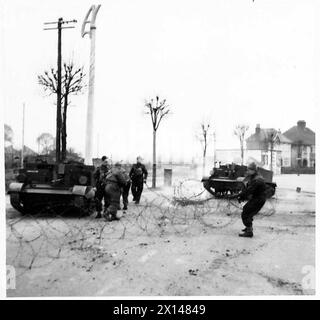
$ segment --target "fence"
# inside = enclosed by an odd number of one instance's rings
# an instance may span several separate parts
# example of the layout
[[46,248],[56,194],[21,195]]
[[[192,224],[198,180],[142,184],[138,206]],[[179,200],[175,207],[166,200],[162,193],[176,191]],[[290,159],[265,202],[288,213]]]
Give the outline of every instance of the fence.
[[282,167],[281,170],[281,174],[315,174],[315,167],[300,167],[302,168],[294,167]]

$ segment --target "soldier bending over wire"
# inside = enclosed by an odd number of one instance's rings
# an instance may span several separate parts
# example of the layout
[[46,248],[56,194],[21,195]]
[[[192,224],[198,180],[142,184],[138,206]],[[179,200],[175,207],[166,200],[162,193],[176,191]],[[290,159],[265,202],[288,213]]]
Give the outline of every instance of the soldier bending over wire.
[[247,188],[243,190],[238,197],[238,201],[240,202],[248,199],[248,202],[244,205],[242,213],[242,221],[245,227],[242,231],[244,232],[239,234],[240,237],[253,237],[253,228],[252,226],[253,218],[262,208],[266,201],[266,185],[262,176],[257,173],[257,167],[255,163],[251,163],[248,167],[248,173],[247,171],[248,179]]

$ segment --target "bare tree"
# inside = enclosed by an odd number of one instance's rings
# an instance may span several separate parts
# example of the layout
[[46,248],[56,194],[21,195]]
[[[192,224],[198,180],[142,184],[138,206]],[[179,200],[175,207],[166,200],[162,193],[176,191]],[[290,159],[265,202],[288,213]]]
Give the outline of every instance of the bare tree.
[[9,125],[5,124],[4,124],[4,138],[5,142],[13,143],[12,142],[13,138],[13,131],[12,129]]
[[[76,95],[82,93],[85,86],[84,81],[85,74],[83,72],[83,67],[75,67],[73,62],[63,64],[61,92],[61,104],[63,105],[61,118],[56,125],[60,127],[61,145],[61,159],[62,161],[66,159],[67,141],[67,109],[70,102],[69,95]],[[51,67],[50,71],[45,71],[43,75],[38,75],[38,82],[44,89],[44,90],[49,92],[49,95],[57,93],[58,81],[58,73],[56,69],[52,68]]]
[[4,124],[4,141],[10,144],[11,144],[11,148],[5,149],[5,164],[6,168],[9,167],[11,168],[13,164],[14,160],[14,149],[12,145],[13,139],[13,131],[11,127],[9,126],[10,125]]
[[145,101],[145,105],[148,109],[148,114],[150,114],[153,128],[153,158],[152,179],[152,188],[156,188],[156,133],[159,127],[161,120],[170,112],[169,107],[166,103],[166,99],[160,100],[158,96],[156,96],[156,100],[152,99],[149,101]]
[[38,145],[42,147],[42,153],[46,154],[50,154],[48,153],[53,150],[54,146],[54,137],[49,133],[41,133],[36,140],[38,144]]
[[196,136],[199,141],[200,141],[202,148],[203,166],[203,172],[204,174],[206,163],[206,159],[207,151],[209,143],[210,129],[210,123],[206,122],[207,121],[202,121],[200,124],[200,134],[199,132]]
[[249,127],[249,126],[244,124],[240,124],[236,126],[234,130],[234,135],[236,135],[239,139],[240,143],[241,155],[241,163],[243,166],[244,160],[244,144],[246,132],[248,131]]

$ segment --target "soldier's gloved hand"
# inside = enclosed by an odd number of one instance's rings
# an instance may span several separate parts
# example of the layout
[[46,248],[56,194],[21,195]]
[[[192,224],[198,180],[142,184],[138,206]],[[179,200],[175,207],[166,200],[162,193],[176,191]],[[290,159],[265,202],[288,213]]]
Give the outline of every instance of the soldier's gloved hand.
[[143,183],[146,183],[146,179],[145,180],[144,178]]
[[238,202],[241,203],[243,201],[241,197],[239,197],[241,196],[237,197]]

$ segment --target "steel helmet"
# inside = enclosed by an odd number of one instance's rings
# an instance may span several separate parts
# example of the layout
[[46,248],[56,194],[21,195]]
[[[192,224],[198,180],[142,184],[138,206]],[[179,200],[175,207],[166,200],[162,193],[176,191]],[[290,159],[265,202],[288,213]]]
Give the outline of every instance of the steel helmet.
[[255,163],[253,162],[248,165],[248,170],[250,170],[257,171],[257,167]]

